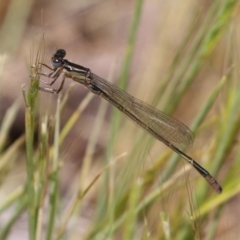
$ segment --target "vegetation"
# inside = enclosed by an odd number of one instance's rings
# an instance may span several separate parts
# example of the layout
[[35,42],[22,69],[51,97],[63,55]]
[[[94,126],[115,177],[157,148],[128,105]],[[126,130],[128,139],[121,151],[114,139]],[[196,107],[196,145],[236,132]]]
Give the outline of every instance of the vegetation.
[[[64,160],[60,150],[66,138],[94,96],[90,92],[61,128],[61,117],[72,88],[72,84],[63,96],[59,94],[56,111],[53,115],[39,115],[36,109],[37,103],[39,79],[38,68],[44,57],[45,42],[43,33],[36,50],[36,44],[31,51],[30,82],[28,90],[22,87],[24,100],[26,104],[25,115],[25,133],[6,149],[7,136],[18,110],[18,101],[12,104],[2,120],[0,128],[0,183],[7,181],[8,174],[16,163],[21,148],[26,142],[26,182],[19,182],[18,186],[0,201],[0,215],[11,209],[14,209],[0,228],[0,239],[7,239],[15,224],[24,212],[28,211],[28,223],[29,239],[71,239],[77,239],[81,227],[81,239],[214,239],[220,239],[221,233],[220,222],[226,203],[240,192],[240,183],[239,171],[240,163],[240,153],[237,142],[240,124],[239,108],[240,104],[238,64],[236,45],[232,40],[238,1],[214,1],[203,18],[201,10],[196,16],[164,79],[160,81],[153,95],[152,104],[171,116],[178,108],[184,110],[192,104],[179,106],[186,98],[193,83],[206,68],[221,44],[228,42],[221,74],[218,81],[201,105],[190,127],[199,141],[187,153],[204,166],[221,184],[223,188],[222,194],[216,194],[196,171],[168,148],[163,148],[163,144],[136,127],[117,110],[113,110],[105,156],[98,157],[103,161],[96,167],[94,153],[107,108],[107,103],[102,101],[96,115],[96,119],[80,169],[65,197],[60,192],[61,179],[60,175]],[[137,0],[119,83],[120,88],[126,89],[135,46],[143,8],[143,0]],[[126,133],[131,133],[131,147],[127,154],[117,150]],[[81,215],[90,212],[90,222],[81,224]],[[33,142],[36,130],[39,131],[37,145]],[[151,151],[155,152],[158,145],[157,157],[152,158]]]

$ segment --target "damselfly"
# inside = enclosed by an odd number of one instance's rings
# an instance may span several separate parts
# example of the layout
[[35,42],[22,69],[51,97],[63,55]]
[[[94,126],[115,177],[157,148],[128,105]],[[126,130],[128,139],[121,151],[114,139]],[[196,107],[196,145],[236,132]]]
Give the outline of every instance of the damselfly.
[[91,70],[80,65],[75,64],[65,59],[66,51],[62,49],[58,49],[52,58],[52,62],[53,68],[52,68],[45,64],[41,64],[52,71],[49,73],[39,72],[39,74],[52,79],[50,83],[46,82],[41,79],[42,82],[47,85],[52,86],[62,73],[62,78],[60,86],[57,90],[49,87],[39,87],[40,90],[54,94],[58,94],[62,89],[64,84],[65,78],[70,78],[82,84],[93,93],[100,96],[112,104],[132,120],[154,137],[162,142],[182,157],[196,169],[206,180],[217,193],[222,193],[222,188],[216,180],[211,174],[197,163],[197,162],[180,150],[181,147],[186,147],[192,144],[194,139],[193,134],[189,128],[179,121],[165,114],[159,110],[146,103],[135,98],[119,88],[115,85],[103,79],[91,72]]

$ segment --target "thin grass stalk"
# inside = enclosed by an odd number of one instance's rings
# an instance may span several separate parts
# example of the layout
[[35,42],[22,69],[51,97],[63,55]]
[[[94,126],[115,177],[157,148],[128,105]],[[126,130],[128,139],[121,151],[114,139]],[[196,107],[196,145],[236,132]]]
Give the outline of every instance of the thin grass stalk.
[[[36,68],[31,68],[31,75],[30,73],[31,79],[27,96],[23,86],[23,95],[25,99],[26,105],[25,118],[26,140],[27,165],[27,179],[28,201],[28,212],[29,234],[29,239],[34,240],[36,236],[36,225],[37,217],[36,200],[37,202],[35,188],[34,184],[35,182],[34,176],[36,163],[34,161],[34,151],[33,146],[34,142],[35,120],[36,100],[37,100],[39,80],[35,80],[39,78]],[[40,42],[39,48],[37,51],[37,56],[35,62],[31,59],[31,65],[39,66],[37,65],[42,62],[44,49],[44,35]]]
[[[186,73],[188,73],[189,69],[192,65],[194,60],[196,62],[196,57],[203,40],[209,30],[209,26],[211,26],[213,20],[212,19],[216,14],[219,4],[220,3],[214,2],[211,6],[205,18],[203,23],[196,33],[195,33],[194,29],[190,27],[189,32],[189,36],[183,40],[182,47],[187,48],[185,55],[181,47],[178,51],[176,55],[170,68],[170,73],[164,78],[163,83],[167,83],[168,85],[165,90],[163,95],[158,96],[158,91],[155,98],[161,98],[160,108],[168,114],[172,114],[176,108],[180,101],[172,102],[172,96],[178,94],[180,95],[179,98],[185,94],[179,91],[181,85],[183,85],[186,81]],[[175,63],[176,58],[180,60]],[[171,102],[171,104],[168,103]]]
[[8,236],[11,230],[14,225],[26,208],[27,206],[28,201],[27,196],[28,195],[24,194],[18,199],[17,205],[13,214],[10,218],[9,221],[6,222],[2,228],[0,232],[0,239],[3,240],[7,239]]
[[214,215],[214,216],[211,220],[207,229],[206,237],[205,238],[206,240],[217,239],[217,236],[216,235],[219,225],[220,218],[222,214],[224,207],[225,206],[220,206],[217,210],[215,214]]
[[143,183],[142,179],[138,178],[133,187],[129,195],[130,195],[129,198],[128,203],[127,214],[125,223],[123,227],[123,239],[130,240],[134,239],[135,229],[136,224],[137,226],[137,216],[135,211],[135,207],[136,207],[140,199],[142,191],[142,183]]
[[6,167],[10,165],[8,164],[13,164],[17,157],[16,155],[16,151],[20,149],[19,148],[23,146],[25,142],[25,137],[24,135],[20,137],[1,155],[0,168],[0,176],[2,172],[4,172]]
[[[240,160],[240,149],[238,149],[238,150],[235,157],[234,156],[234,161],[231,167],[227,172],[227,175],[225,179],[224,184],[226,187],[227,192],[225,200],[226,201],[227,201],[226,199],[231,199],[234,195],[238,193],[240,189],[240,180],[239,176]],[[238,121],[237,125],[240,125],[240,117],[238,117]],[[239,144],[239,142],[236,143]]]
[[158,232],[158,236],[163,236],[164,238],[164,239],[168,240],[172,239],[171,234],[172,236],[171,231],[171,226],[169,216],[166,212],[162,211],[160,213],[161,227]]
[[[200,13],[197,13],[197,16],[193,20],[187,34],[181,43],[181,45],[174,58],[170,66],[166,76],[161,80],[161,84],[157,90],[153,100],[152,103],[153,106],[156,106],[159,101],[161,103],[158,105],[160,109],[164,110],[165,106],[166,108],[168,104],[167,100],[170,98],[166,98],[164,99],[163,97],[168,86],[170,81],[173,79],[177,67],[181,62],[185,52],[189,46],[187,45],[190,43],[194,30],[197,26],[198,20],[199,22]],[[184,62],[187,62],[185,58],[184,57]]]
[[92,131],[87,148],[86,147],[86,152],[83,159],[83,165],[77,177],[77,187],[74,195],[70,201],[69,200],[70,203],[66,210],[64,214],[63,213],[64,218],[61,225],[59,229],[60,229],[57,237],[60,240],[63,236],[67,226],[73,214],[81,211],[81,203],[83,195],[83,192],[85,192],[86,180],[85,180],[90,171],[90,167],[97,141],[102,125],[107,108],[107,102],[103,101],[102,101],[98,110],[95,123],[93,127]]
[[[129,74],[131,63],[133,56],[135,44],[136,43],[137,31],[139,27],[141,17],[143,2],[143,0],[137,0],[135,6],[135,8],[132,22],[130,30],[124,58],[121,73],[118,84],[120,88],[125,89],[127,84],[127,81]],[[114,146],[119,129],[121,118],[121,114],[117,109],[113,109],[111,126],[110,127],[110,135],[109,140],[107,145],[106,156],[105,158],[107,162],[111,159],[113,152]],[[99,216],[99,219],[101,219],[103,215],[107,215],[105,213],[106,211],[105,206],[106,200],[103,196],[103,192],[106,192],[106,183],[108,178],[106,174],[106,179],[103,181],[105,182],[101,190],[99,200],[97,215]],[[112,219],[114,218],[112,215]]]
[[37,228],[36,235],[36,240],[40,240],[42,235],[43,225],[43,211],[44,201],[47,194],[48,181],[49,171],[49,134],[48,136],[49,131],[47,131],[48,125],[48,119],[47,115],[42,116],[41,127],[41,134],[40,139],[39,150],[38,171],[38,189],[37,193],[38,205],[37,203],[38,210],[38,214],[37,225],[36,230]]
[[[131,64],[132,59],[134,54],[134,49],[136,41],[137,33],[139,26],[142,12],[143,0],[137,0],[135,7],[135,9],[131,26],[130,30],[124,58],[121,73],[119,80],[118,86],[122,89],[125,89],[127,85],[127,82],[130,70]],[[109,143],[112,145],[114,142],[117,135],[117,130],[118,132],[121,117],[121,113],[116,109],[115,110],[114,108],[112,117],[114,120],[112,123],[110,130],[111,134],[113,132],[111,135]]]
[[223,4],[220,3],[221,8],[214,22],[208,31],[206,36],[204,38],[201,45],[194,58],[187,72],[187,76],[183,82],[183,83],[171,100],[171,104],[168,109],[167,113],[172,113],[173,109],[174,106],[179,102],[186,90],[190,85],[195,78],[205,60],[207,56],[209,56],[220,40],[220,38],[224,33],[226,29],[227,25],[228,26],[232,19],[232,14],[238,2],[239,1],[227,1],[227,3]]
[[70,95],[71,95],[71,93],[75,85],[75,82],[71,82],[64,95],[61,101],[60,112],[61,114],[64,108],[65,107]]
[[9,194],[5,200],[1,202],[0,209],[0,214],[2,213],[13,204],[19,200],[25,193],[26,195],[26,187],[24,186],[20,186],[18,187],[14,190],[14,191]]
[[58,98],[56,114],[55,120],[56,119],[55,123],[54,142],[54,148],[53,159],[51,165],[52,173],[51,171],[50,182],[50,188],[49,205],[49,209],[48,224],[46,240],[51,240],[53,239],[53,235],[55,231],[56,212],[59,194],[58,190],[59,184],[59,147],[60,117],[60,97]]
[[[170,183],[169,181],[164,184],[160,187],[151,192],[145,197],[142,200],[135,208],[135,211],[134,215],[137,216],[142,215],[146,213],[146,209],[150,207],[157,199],[159,199],[164,192],[169,190],[169,186],[175,182],[176,182],[179,177],[179,174],[176,174],[176,175],[172,177],[172,182]],[[102,221],[94,231],[89,235],[87,239],[92,239],[95,235],[96,234],[100,232],[105,236],[109,231],[109,227],[107,223]],[[115,232],[116,231],[123,225],[126,220],[127,216],[127,211],[124,211],[114,222],[111,227],[111,231]],[[119,209],[123,209],[123,206],[119,206]]]
[[92,93],[88,93],[84,99],[79,105],[78,108],[77,108],[69,119],[67,123],[66,123],[61,131],[59,138],[59,144],[61,145],[66,137],[67,135],[73,127],[81,115],[84,110],[88,105],[92,99],[94,95]]

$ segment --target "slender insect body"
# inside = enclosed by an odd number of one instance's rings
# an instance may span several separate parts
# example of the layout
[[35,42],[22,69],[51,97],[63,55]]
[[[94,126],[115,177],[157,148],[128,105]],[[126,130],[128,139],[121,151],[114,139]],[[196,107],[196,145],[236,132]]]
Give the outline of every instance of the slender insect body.
[[218,182],[211,176],[209,172],[202,167],[190,157],[180,150],[181,147],[187,147],[192,144],[194,138],[193,134],[189,128],[179,121],[167,115],[148,104],[135,98],[121,89],[96,75],[89,69],[71,62],[64,58],[66,54],[66,50],[58,49],[52,58],[53,69],[45,64],[41,64],[51,70],[49,74],[41,72],[39,74],[52,79],[51,83],[47,83],[40,79],[46,85],[52,86],[62,73],[63,77],[59,89],[55,89],[47,87],[39,87],[40,90],[51,93],[58,94],[62,89],[64,84],[65,78],[70,78],[86,87],[91,92],[102,97],[121,111],[131,120],[150,134],[157,139],[162,142],[171,149],[182,157],[196,169],[205,179],[209,184],[217,193],[221,193],[222,189]]

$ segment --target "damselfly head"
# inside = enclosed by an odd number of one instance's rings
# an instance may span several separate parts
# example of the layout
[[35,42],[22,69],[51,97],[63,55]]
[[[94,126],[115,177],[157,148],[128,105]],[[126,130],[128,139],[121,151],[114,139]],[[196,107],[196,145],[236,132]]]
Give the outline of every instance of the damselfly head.
[[58,49],[54,55],[53,54],[52,60],[52,64],[54,68],[58,68],[63,64],[63,60],[66,54],[66,51],[63,49]]

